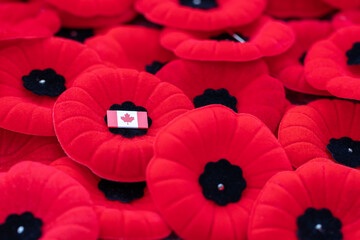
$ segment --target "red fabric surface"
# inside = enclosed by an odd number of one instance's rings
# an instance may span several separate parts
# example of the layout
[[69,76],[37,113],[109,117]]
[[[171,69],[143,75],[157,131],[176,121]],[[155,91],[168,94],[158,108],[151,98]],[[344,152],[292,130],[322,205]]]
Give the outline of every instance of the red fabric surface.
[[217,1],[219,7],[207,10],[197,9],[181,5],[177,1],[169,0],[139,0],[135,2],[135,9],[143,14],[149,20],[159,24],[176,28],[191,30],[209,31],[240,26],[245,25],[250,23],[260,16],[264,9],[267,1],[261,0],[255,0],[251,1],[243,0],[223,0]]
[[[291,28],[279,21],[274,20],[266,16],[261,16],[256,22],[242,27],[230,28],[226,30],[209,32],[197,32],[183,31],[169,28],[164,30],[160,40],[161,44],[166,48],[173,51],[178,57],[191,60],[210,61],[249,61],[258,59],[267,56],[279,55],[289,49],[296,39]],[[225,32],[233,32],[242,34],[250,39],[248,42],[243,43],[239,42],[210,40],[210,37],[217,36]]]
[[[85,165],[102,178],[119,181],[141,181],[145,179],[145,169],[153,154],[152,144],[156,135],[169,121],[193,108],[191,103],[181,90],[168,83],[161,83],[159,79],[152,75],[144,72],[140,73],[134,70],[104,68],[83,75],[78,78],[72,87],[60,96],[54,107],[54,121],[56,133],[60,143],[68,155],[74,160]],[[110,132],[104,120],[107,110],[114,104],[121,104],[126,101],[131,101],[137,105],[145,108],[152,120],[152,124],[146,135],[127,138]]]
[[305,165],[293,172],[283,172],[278,174],[270,179],[261,192],[255,204],[250,219],[248,240],[276,239],[281,240],[294,240],[298,239],[296,235],[297,227],[296,222],[296,218],[304,214],[305,210],[310,207],[317,209],[326,208],[330,210],[334,216],[342,221],[342,226],[341,231],[343,235],[343,239],[360,239],[360,228],[360,202],[358,193],[360,190],[360,173],[356,170],[335,164],[322,161],[309,163]]
[[49,39],[25,40],[15,45],[11,45],[0,50],[0,119],[0,127],[13,131],[32,135],[53,136],[55,135],[53,127],[52,116],[52,108],[57,98],[37,95],[23,87],[22,77],[29,74],[32,70],[36,69],[43,70],[47,68],[51,68],[64,77],[66,82],[65,86],[69,88],[77,76],[100,63],[100,58],[93,50],[89,49],[82,45],[73,41],[59,38],[47,38]]
[[[154,147],[155,154],[147,169],[147,182],[155,203],[170,227],[181,237],[185,239],[246,239],[248,218],[253,204],[259,192],[268,179],[277,172],[291,169],[290,164],[284,151],[271,132],[263,123],[253,116],[246,114],[237,114],[225,107],[218,105],[214,105],[192,110],[173,121],[160,132],[155,142]],[[207,163],[217,161],[222,158],[227,159],[230,163],[241,167],[247,185],[239,201],[225,206],[220,206],[205,198],[202,193],[202,189],[198,179]]]
[[96,240],[99,232],[99,225],[88,193],[80,184],[64,173],[51,167],[39,163],[31,162],[22,162],[11,168],[8,172],[0,173],[0,223],[3,223],[8,215],[13,214],[21,214],[28,211],[32,213],[36,218],[40,218],[43,222],[41,240],[66,239],[91,240]]
[[184,60],[175,60],[166,65],[155,75],[162,80],[173,84],[182,89],[192,102],[195,96],[202,95],[204,91],[209,88],[217,90],[223,88],[227,89],[230,95],[235,96],[238,102],[237,107],[238,112],[247,113],[254,115],[266,123],[267,126],[273,131],[275,131],[284,112],[286,107],[285,94],[282,84],[276,79],[269,76],[267,67],[263,61],[247,63],[236,63],[216,62],[212,63],[185,61]]

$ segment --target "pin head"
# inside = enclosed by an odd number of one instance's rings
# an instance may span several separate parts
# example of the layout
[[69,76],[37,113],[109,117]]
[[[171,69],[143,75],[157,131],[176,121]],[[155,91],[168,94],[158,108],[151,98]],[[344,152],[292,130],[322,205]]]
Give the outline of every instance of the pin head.
[[321,231],[322,229],[322,225],[320,224],[316,224],[315,227],[315,229]]
[[222,183],[221,183],[217,185],[217,187],[219,191],[223,191],[225,187]]
[[353,151],[353,149],[351,148],[349,148],[347,149],[349,153],[352,153]]
[[25,228],[23,226],[19,226],[17,229],[17,233],[20,234],[22,234],[24,232]]
[[43,79],[38,82],[41,84],[45,84],[46,82],[47,81]]

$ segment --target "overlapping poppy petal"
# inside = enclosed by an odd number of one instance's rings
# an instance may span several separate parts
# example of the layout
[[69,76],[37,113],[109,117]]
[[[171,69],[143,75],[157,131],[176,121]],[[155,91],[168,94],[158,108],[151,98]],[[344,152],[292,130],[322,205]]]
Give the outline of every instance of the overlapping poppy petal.
[[161,80],[173,84],[181,89],[194,104],[196,108],[211,104],[222,104],[238,112],[253,114],[264,122],[273,131],[275,131],[286,108],[286,102],[284,89],[280,81],[269,76],[266,64],[262,60],[246,63],[216,62],[197,62],[182,60],[176,60],[167,64],[156,74]]
[[96,240],[99,232],[99,228],[98,221],[91,202],[88,192],[76,181],[62,172],[54,168],[39,163],[31,162],[23,162],[15,165],[8,172],[0,173],[0,238],[4,240],[25,239],[37,240],[64,239]]
[[163,46],[168,49],[173,51],[178,57],[192,60],[211,61],[249,61],[258,59],[267,56],[274,56],[282,53],[289,49],[295,40],[295,35],[291,28],[284,23],[270,18],[266,16],[262,16],[255,22],[245,26],[241,27],[232,28],[225,30],[209,32],[196,32],[184,31],[168,28],[163,31],[160,41]]
[[330,22],[317,20],[298,20],[288,22],[288,24],[294,31],[296,35],[296,40],[294,45],[287,51],[281,55],[267,58],[266,60],[269,66],[271,74],[283,82],[285,87],[292,90],[308,94],[321,95],[329,95],[329,93],[325,91],[317,90],[307,83],[304,74],[304,60],[308,50],[316,41],[326,38],[331,34],[333,30]]
[[66,27],[81,28],[98,27],[102,27],[116,24],[126,22],[130,20],[137,15],[133,9],[133,0],[80,0],[76,1],[64,0],[44,0],[49,4],[54,7],[55,7],[62,20],[62,25]]
[[356,26],[337,30],[336,32],[326,39],[315,43],[308,52],[308,54],[305,60],[305,76],[309,84],[315,88],[321,90],[325,90],[337,97],[351,99],[360,100],[360,84],[358,80],[360,76],[360,72],[358,66],[360,62],[358,53],[360,48],[360,27]]
[[4,3],[0,5],[0,41],[8,40],[21,39],[26,39],[48,37],[52,36],[60,27],[60,20],[55,11],[50,10],[42,7],[40,3],[27,3],[16,2],[12,3]]
[[7,171],[10,167],[19,162],[24,160],[40,162],[46,164],[48,164],[57,159],[65,155],[60,145],[55,137],[44,137],[27,135],[14,132],[3,129],[0,129],[0,171]]
[[256,198],[261,189],[269,178],[278,172],[292,169],[285,152],[269,129],[257,118],[248,114],[238,114],[220,104],[193,110],[177,118],[166,126],[159,134],[154,145],[155,154],[147,169],[147,182],[154,201],[162,215],[170,226],[181,238],[188,239],[246,239],[247,226],[251,209]]
[[112,66],[123,68],[133,68],[140,71],[146,71],[154,74],[166,63],[175,58],[175,56],[169,51],[165,49],[160,45],[159,40],[160,30],[156,29],[139,26],[121,26],[110,29],[105,35],[96,36],[87,40],[86,45],[94,49],[99,54],[102,59]]
[[147,188],[145,182],[126,183],[107,181],[93,174],[89,169],[74,162],[68,158],[60,158],[50,165],[64,172],[79,182],[89,193],[91,198],[94,203],[94,208],[100,223],[100,231],[99,238],[104,239],[161,239],[167,237],[171,231],[157,211]]
[[58,96],[73,84],[74,79],[81,73],[99,65],[101,61],[98,55],[92,50],[78,43],[68,40],[57,38],[49,38],[47,39],[25,40],[0,50],[0,127],[10,130],[26,134],[48,136],[54,136],[52,116],[52,108]]
[[334,15],[334,16],[332,19],[332,24],[335,29],[338,29],[351,26],[358,25],[360,24],[360,19],[359,14],[360,16],[360,10],[356,9],[347,9],[349,10],[344,10]]
[[360,186],[360,173],[356,170],[335,164],[323,162],[313,162],[306,164],[293,172],[283,172],[276,175],[270,179],[261,192],[255,204],[250,219],[248,240],[277,239],[282,240],[327,239],[360,239],[360,228],[360,202],[359,198]]
[[168,0],[139,0],[135,2],[135,9],[143,14],[148,19],[153,22],[163,25],[176,28],[190,30],[211,31],[234,27],[249,24],[259,17],[265,8],[266,1],[262,0],[255,0],[251,1],[241,0],[198,0],[182,0],[178,1]]
[[340,1],[334,0],[324,0],[322,1],[336,8],[345,9],[352,9],[359,8],[360,6],[360,1],[358,0],[344,0]]
[[312,102],[305,106],[298,106],[291,109],[285,114],[280,124],[278,135],[279,141],[286,151],[293,166],[297,168],[312,159],[321,157],[326,158],[339,163],[350,167],[359,168],[360,166],[359,156],[360,152],[360,131],[357,123],[360,117],[360,107],[359,103],[343,100],[332,100],[324,99]]
[[[154,76],[145,72],[140,73],[135,70],[104,68],[81,75],[70,89],[60,96],[54,107],[54,121],[56,133],[60,143],[68,155],[74,160],[88,167],[95,173],[101,177],[109,180],[129,182],[144,180],[146,167],[153,154],[152,146],[155,136],[169,121],[193,108],[192,104],[182,91],[168,83],[164,83]],[[136,111],[147,111],[149,129],[138,129],[108,128],[105,116],[109,109],[113,110]]]
[[270,15],[275,17],[282,18],[302,18],[321,17],[327,14],[332,12],[334,9],[323,1],[321,0],[294,0],[290,1],[274,0],[268,0],[267,7],[265,12]]

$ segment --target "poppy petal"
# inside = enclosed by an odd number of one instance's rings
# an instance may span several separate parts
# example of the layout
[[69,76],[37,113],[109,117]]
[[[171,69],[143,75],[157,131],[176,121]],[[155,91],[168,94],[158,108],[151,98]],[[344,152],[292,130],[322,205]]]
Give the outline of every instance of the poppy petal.
[[[225,107],[218,105],[213,105],[193,110],[176,119],[166,126],[159,134],[154,145],[155,156],[151,161],[147,170],[147,182],[155,203],[169,225],[181,237],[187,239],[245,239],[249,214],[258,193],[267,180],[274,174],[280,171],[291,169],[287,156],[271,132],[261,121],[249,114],[237,114]],[[222,206],[204,197],[199,177],[210,164],[215,164],[220,159],[225,159],[232,168],[241,168],[247,185],[239,201]],[[216,182],[212,182],[213,186],[219,188],[219,195],[224,189]],[[231,189],[232,182],[224,179],[229,184],[224,184],[225,189]],[[229,176],[221,172],[220,176],[215,169],[214,177]],[[224,194],[234,194],[234,192],[224,192]]]

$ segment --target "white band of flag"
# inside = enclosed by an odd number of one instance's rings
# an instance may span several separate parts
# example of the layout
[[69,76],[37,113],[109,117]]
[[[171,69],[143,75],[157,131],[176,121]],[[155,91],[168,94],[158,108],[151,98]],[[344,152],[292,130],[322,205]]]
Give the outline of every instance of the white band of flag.
[[107,113],[107,119],[108,127],[113,128],[134,128],[147,129],[148,127],[147,112],[131,111],[124,111],[108,110]]

